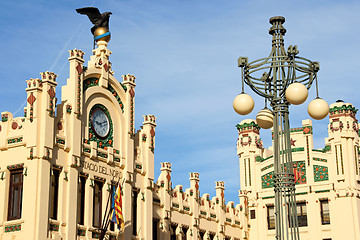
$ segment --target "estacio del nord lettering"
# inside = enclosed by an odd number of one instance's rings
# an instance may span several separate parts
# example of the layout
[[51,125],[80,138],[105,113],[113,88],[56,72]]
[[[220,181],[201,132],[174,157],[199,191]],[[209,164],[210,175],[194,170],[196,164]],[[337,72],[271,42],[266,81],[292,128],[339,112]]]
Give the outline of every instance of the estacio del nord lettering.
[[111,176],[114,178],[117,178],[121,176],[121,172],[114,169],[113,169],[98,165],[97,163],[85,161],[86,160],[80,160],[80,168],[81,166],[84,170],[85,169],[98,173],[106,175]]

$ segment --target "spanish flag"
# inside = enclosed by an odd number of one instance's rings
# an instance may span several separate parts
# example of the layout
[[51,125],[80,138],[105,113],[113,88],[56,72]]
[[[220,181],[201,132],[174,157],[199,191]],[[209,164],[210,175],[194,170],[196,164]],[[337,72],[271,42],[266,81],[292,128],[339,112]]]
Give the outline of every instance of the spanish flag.
[[118,187],[113,189],[112,198],[112,209],[113,211],[111,221],[117,224],[119,230],[120,229],[124,229],[124,222],[122,210],[122,205],[121,188],[119,183]]

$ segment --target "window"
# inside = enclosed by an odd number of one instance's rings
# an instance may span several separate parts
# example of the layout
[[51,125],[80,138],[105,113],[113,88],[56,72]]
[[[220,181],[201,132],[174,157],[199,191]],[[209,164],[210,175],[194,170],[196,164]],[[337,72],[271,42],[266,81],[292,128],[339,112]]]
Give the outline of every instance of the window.
[[59,180],[60,170],[52,168],[54,169],[50,170],[52,171],[51,177],[50,182],[51,180],[50,191],[50,218],[53,219],[57,219],[58,207],[58,196],[59,184]]
[[320,200],[321,215],[321,219],[322,225],[330,224],[330,218],[329,203],[328,199],[323,199],[325,200]]
[[170,240],[176,240],[176,233],[177,225],[173,224],[171,226],[171,236]]
[[85,190],[86,178],[85,176],[81,176],[79,177],[78,190],[78,194],[77,211],[78,224],[83,225],[84,225],[84,221],[85,205]]
[[182,240],[187,240],[187,232],[189,228],[188,226],[182,226],[182,230],[183,234],[182,235]]
[[250,210],[250,219],[255,219],[256,218],[256,214],[255,210]]
[[137,236],[137,204],[138,194],[138,190],[136,189],[134,189],[133,192],[132,210],[132,220],[133,230],[132,234],[135,236]]
[[10,184],[9,193],[8,214],[8,220],[12,220],[19,219],[21,218],[22,204],[22,199],[23,179],[23,168],[12,170],[10,172]]
[[306,202],[300,202],[296,204],[297,210],[297,216],[299,227],[307,226],[307,215]]
[[94,185],[93,204],[93,227],[97,227],[98,229],[101,225],[102,219],[102,192],[103,182],[98,181],[94,181]]
[[205,230],[200,229],[199,231],[200,237],[201,240],[204,240],[205,238]]
[[274,205],[271,205],[267,206],[267,222],[268,228],[269,230],[274,229],[275,229],[275,218],[274,209]]
[[215,238],[215,233],[211,232],[209,234],[210,240],[214,240]]
[[154,217],[153,222],[153,238],[151,239],[156,240],[158,240],[158,235],[159,223],[159,219],[155,219]]

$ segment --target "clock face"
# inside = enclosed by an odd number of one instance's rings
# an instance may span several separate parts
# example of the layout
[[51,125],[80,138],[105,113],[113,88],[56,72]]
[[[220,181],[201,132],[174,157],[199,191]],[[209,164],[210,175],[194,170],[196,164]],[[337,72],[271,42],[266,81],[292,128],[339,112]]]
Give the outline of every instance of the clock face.
[[97,108],[93,110],[91,119],[92,125],[92,127],[94,131],[99,137],[104,138],[108,135],[110,129],[110,125],[109,120],[105,112],[100,108]]

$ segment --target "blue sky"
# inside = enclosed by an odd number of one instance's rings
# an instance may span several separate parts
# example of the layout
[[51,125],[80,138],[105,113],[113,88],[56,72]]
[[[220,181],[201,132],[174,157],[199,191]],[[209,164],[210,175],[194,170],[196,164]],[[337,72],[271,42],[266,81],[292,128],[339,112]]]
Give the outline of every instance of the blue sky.
[[[319,81],[320,96],[330,104],[340,98],[360,108],[360,99],[357,92],[359,87],[359,49],[360,1],[254,1],[238,0],[221,1],[209,0],[187,1],[103,0],[77,1],[19,0],[15,1],[1,0],[0,5],[0,18],[2,25],[0,71],[1,75],[0,110],[12,112],[21,117],[26,96],[24,80],[40,77],[39,72],[52,71],[59,75],[57,85],[63,87],[68,77],[68,50],[76,48],[84,50],[86,62],[90,57],[92,47],[91,24],[86,17],[75,13],[76,8],[94,6],[102,11],[111,11],[110,26],[112,37],[108,47],[113,52],[111,59],[116,77],[129,73],[137,77],[135,116],[137,130],[142,123],[144,114],[154,114],[157,118],[155,160],[155,178],[159,175],[160,162],[168,161],[173,164],[173,185],[182,184],[185,188],[189,187],[189,172],[200,172],[200,191],[215,196],[215,181],[225,181],[225,199],[238,202],[237,191],[240,187],[238,159],[236,155],[237,123],[246,118],[255,118],[256,114],[263,106],[263,101],[246,88],[246,92],[255,98],[255,107],[252,113],[245,117],[237,115],[232,108],[232,100],[241,91],[240,70],[237,66],[237,57],[246,55],[250,61],[267,56],[271,48],[271,37],[268,33],[270,17],[280,15],[286,18],[285,27],[287,31],[284,45],[298,45],[299,55],[320,63]],[[301,120],[309,117],[306,110],[309,102],[315,98],[315,89],[311,88],[307,101],[303,105],[290,107],[291,128],[301,126]],[[328,118],[321,121],[313,121],[316,148],[322,148],[327,134]],[[268,148],[271,140],[269,130],[261,130],[262,138]],[[57,94],[58,99],[62,88],[58,87]]]

